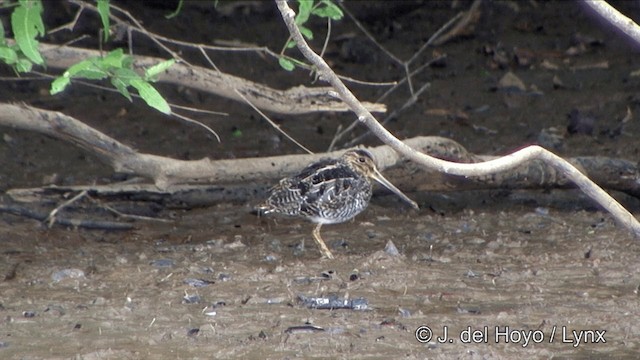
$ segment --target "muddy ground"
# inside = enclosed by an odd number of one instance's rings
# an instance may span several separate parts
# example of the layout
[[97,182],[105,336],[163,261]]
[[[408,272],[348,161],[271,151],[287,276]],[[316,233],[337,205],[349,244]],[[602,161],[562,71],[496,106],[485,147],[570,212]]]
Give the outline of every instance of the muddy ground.
[[[352,222],[323,227],[323,236],[338,257],[322,261],[311,237],[312,224],[296,219],[258,218],[250,211],[261,198],[194,209],[155,208],[156,216],[173,222],[135,221],[135,231],[109,232],[45,226],[36,221],[5,214],[0,217],[0,359],[173,359],[222,358],[273,359],[303,357],[336,358],[435,358],[439,359],[548,358],[636,358],[640,347],[639,303],[640,269],[638,240],[575,190],[488,191],[410,194],[423,208],[415,212],[390,196],[375,196],[367,210]],[[425,52],[416,62],[416,67],[443,53],[448,57],[414,77],[415,86],[432,83],[415,104],[387,125],[400,139],[421,135],[447,136],[480,154],[502,154],[531,143],[541,143],[564,156],[599,155],[633,160],[638,158],[639,107],[638,46],[604,25],[577,2],[485,2],[480,22],[466,35]],[[199,117],[223,137],[220,144],[199,128],[157,114],[137,101],[77,85],[56,98],[47,95],[48,81],[2,81],[2,101],[20,101],[69,114],[140,150],[184,159],[241,157],[301,153],[247,106],[208,95],[160,85],[172,102],[229,113],[229,117]],[[280,48],[288,35],[271,2],[215,9],[188,3],[178,21],[163,18],[173,7],[158,2],[126,5],[152,31],[193,42],[236,41]],[[2,128],[0,189],[46,185],[108,183],[121,179],[111,169],[72,145],[31,133]],[[381,44],[403,61],[409,59],[439,27],[470,4],[442,2],[346,3],[348,7]],[[326,57],[339,73],[367,81],[400,80],[404,72],[361,33],[350,19],[335,24]],[[273,59],[255,54],[216,52],[211,57],[222,70],[279,88],[312,82],[306,71],[284,72]],[[355,120],[349,114],[274,115],[276,122],[313,151],[325,151],[338,128]],[[299,300],[305,298],[334,296],[367,306],[359,310],[311,309]],[[47,4],[49,29],[72,18],[74,8]],[[351,85],[359,97],[373,101],[389,88]],[[499,89],[499,80],[510,71],[523,82],[524,89]],[[391,110],[401,107],[410,94],[402,87],[385,100]],[[86,14],[75,30],[93,35],[99,20]],[[640,21],[640,9],[635,2],[618,2],[624,13]],[[324,22],[311,22],[320,48]],[[165,55],[139,41],[140,54]],[[634,212],[640,212],[639,202],[627,197],[625,204]],[[197,64],[206,64],[196,53],[184,51]],[[391,240],[400,254],[383,250]],[[49,41],[59,41],[70,34],[60,34]],[[95,46],[95,40],[86,40],[80,45]],[[379,144],[370,137],[363,144]]]

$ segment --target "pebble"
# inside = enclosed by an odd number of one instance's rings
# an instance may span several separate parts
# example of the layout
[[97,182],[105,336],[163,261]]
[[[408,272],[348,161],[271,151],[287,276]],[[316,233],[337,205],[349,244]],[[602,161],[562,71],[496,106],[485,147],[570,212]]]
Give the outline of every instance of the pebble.
[[204,279],[188,278],[183,281],[187,285],[198,288],[200,287],[204,287],[215,283],[214,281],[206,280]]
[[401,316],[401,317],[406,318],[411,317],[411,311],[408,309],[403,308],[399,308],[398,310]]
[[290,334],[303,334],[314,333],[323,332],[326,330],[325,329],[317,326],[311,325],[304,325],[300,326],[292,326],[286,329],[284,332]]
[[391,256],[396,256],[400,255],[400,252],[399,251],[393,242],[394,241],[389,240],[385,246],[384,251],[387,254]]
[[195,294],[191,295],[185,294],[187,295],[183,296],[183,300],[182,303],[187,304],[197,304],[201,302],[202,300],[202,298],[198,295]]
[[167,268],[175,266],[175,261],[172,259],[165,258],[161,259],[154,260],[149,264],[157,268]]
[[53,281],[58,282],[63,280],[67,278],[76,279],[85,277],[85,272],[79,269],[71,268],[69,269],[65,269],[55,272],[51,275]]

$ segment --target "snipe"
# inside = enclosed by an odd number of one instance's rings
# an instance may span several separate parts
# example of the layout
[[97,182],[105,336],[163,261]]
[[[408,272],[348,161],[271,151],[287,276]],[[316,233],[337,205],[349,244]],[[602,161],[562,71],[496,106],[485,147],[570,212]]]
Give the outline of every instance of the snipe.
[[372,178],[396,194],[416,209],[420,208],[417,204],[405,195],[385,178],[381,174],[377,169],[372,154],[366,150],[358,149],[345,152],[339,159],[327,159],[311,164],[295,176],[283,179],[270,190],[270,197],[257,208],[265,214],[272,213],[303,217],[317,224],[313,231],[313,236],[324,256],[331,259],[333,255],[320,236],[320,229],[323,224],[341,223],[351,219],[361,212],[367,207],[372,194]]

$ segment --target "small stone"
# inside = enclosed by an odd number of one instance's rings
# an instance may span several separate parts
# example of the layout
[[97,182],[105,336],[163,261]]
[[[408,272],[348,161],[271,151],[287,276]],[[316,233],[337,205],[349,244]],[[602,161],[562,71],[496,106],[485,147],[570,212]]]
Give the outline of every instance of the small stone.
[[399,256],[400,254],[399,250],[397,248],[394,243],[390,240],[389,240],[385,246],[384,251],[387,254],[391,256]]
[[215,283],[216,282],[204,279],[186,278],[183,282],[188,285],[194,287],[198,288],[200,287],[204,287]]
[[159,259],[155,260],[150,263],[151,265],[157,268],[169,268],[174,266],[175,265],[175,261],[172,259],[162,258],[164,259]]
[[79,269],[71,268],[69,269],[64,269],[53,273],[51,277],[53,281],[58,282],[68,278],[73,279],[85,278],[85,272]]
[[187,304],[196,304],[201,302],[202,300],[200,296],[198,295],[191,295],[185,294],[187,295],[183,296],[183,300],[182,303]]
[[398,310],[400,314],[403,318],[406,318],[411,317],[411,311],[407,309],[403,308],[399,308]]
[[526,87],[523,81],[511,72],[507,72],[498,82],[498,89],[509,91],[514,91],[514,90],[522,92],[526,91]]

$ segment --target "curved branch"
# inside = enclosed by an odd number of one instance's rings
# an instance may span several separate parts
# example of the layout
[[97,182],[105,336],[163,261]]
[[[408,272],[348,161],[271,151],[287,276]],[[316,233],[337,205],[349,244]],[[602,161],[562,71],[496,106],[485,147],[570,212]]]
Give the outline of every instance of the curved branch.
[[335,74],[326,62],[309,47],[295,23],[295,12],[290,8],[285,0],[276,0],[278,8],[287,27],[303,56],[317,67],[321,79],[330,83],[342,99],[352,110],[357,115],[359,120],[371,130],[378,138],[409,159],[428,168],[449,174],[464,176],[482,176],[511,169],[526,161],[534,159],[541,159],[559,170],[580,188],[585,193],[613,215],[619,222],[633,232],[636,236],[640,236],[640,224],[635,217],[600,187],[573,166],[558,156],[539,146],[530,146],[500,158],[481,163],[469,164],[455,163],[438,159],[416,151],[395,137],[379,123]]

